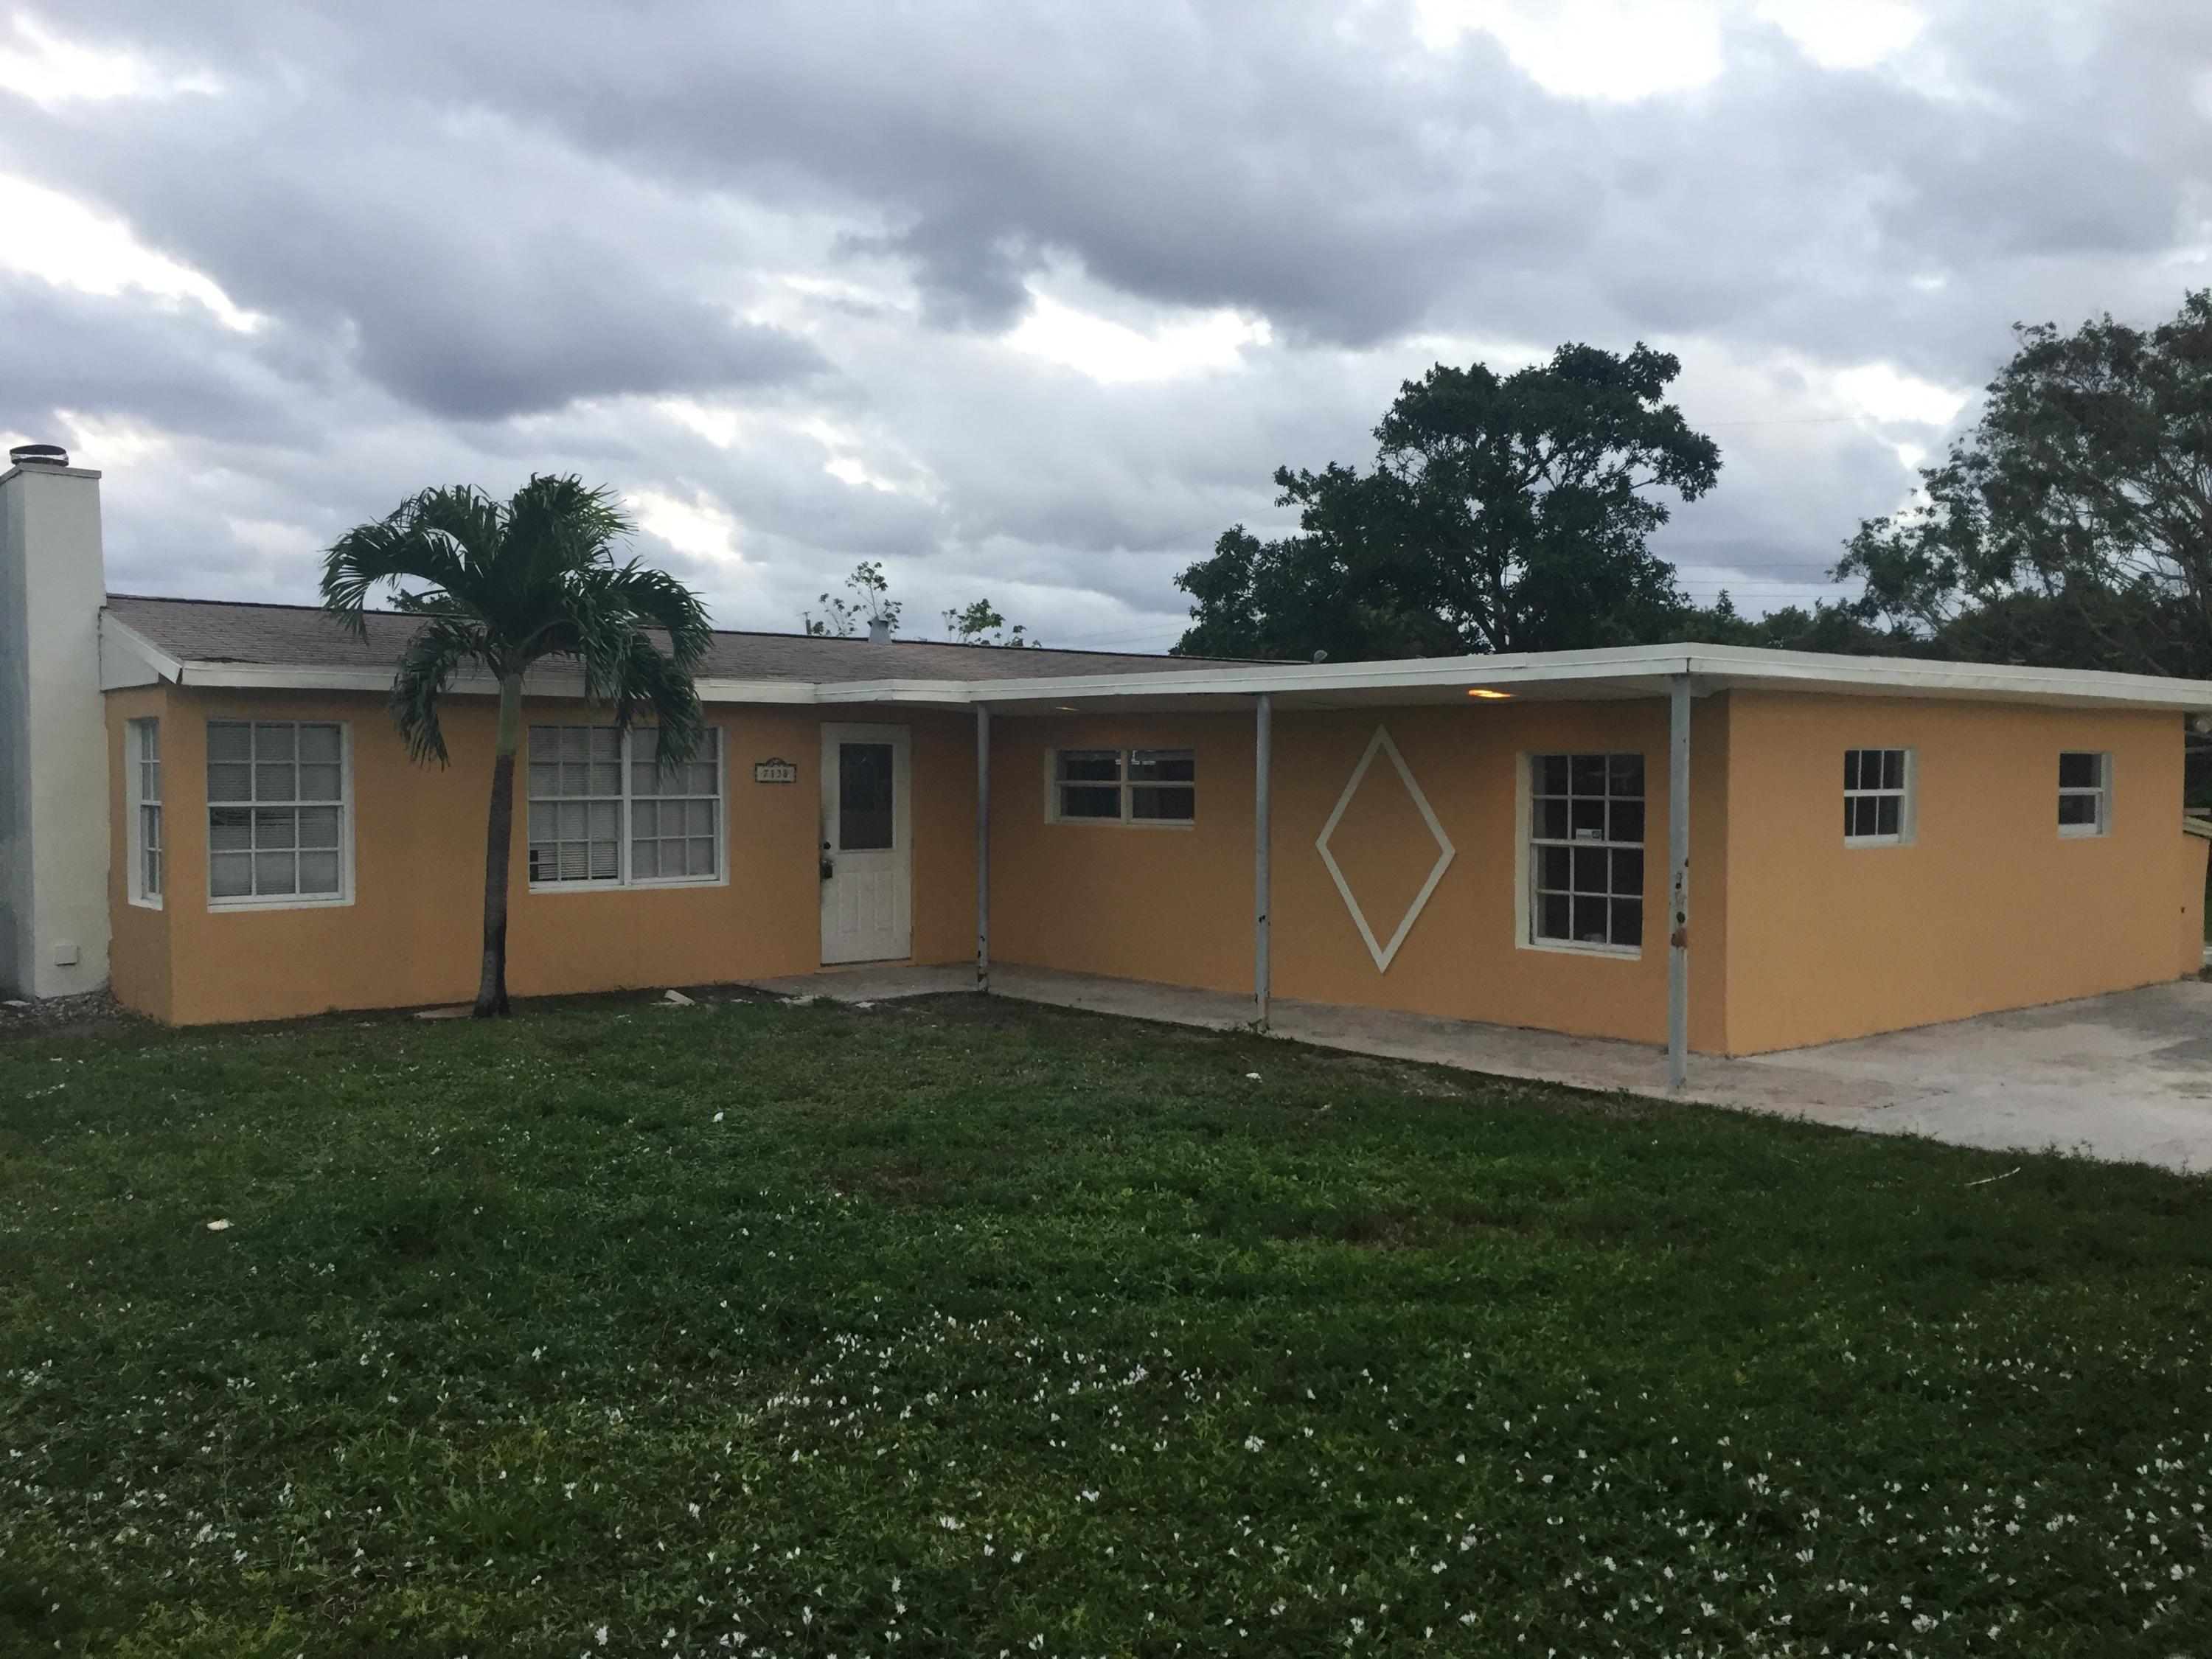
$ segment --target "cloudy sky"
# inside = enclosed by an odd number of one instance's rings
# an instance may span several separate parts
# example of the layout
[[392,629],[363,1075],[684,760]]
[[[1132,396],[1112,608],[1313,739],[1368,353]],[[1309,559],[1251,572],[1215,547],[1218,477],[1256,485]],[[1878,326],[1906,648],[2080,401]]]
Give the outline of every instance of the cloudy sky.
[[2212,276],[2212,8],[2197,0],[1114,0],[587,3],[556,0],[222,0],[15,9],[0,7],[0,437],[58,440],[103,470],[112,589],[307,599],[320,544],[428,483],[471,482],[503,493],[534,471],[574,471],[623,491],[641,524],[637,550],[692,580],[723,626],[782,629],[861,558],[883,561],[915,635],[980,594],[1054,644],[1147,650],[1174,641],[1186,607],[1172,578],[1231,522],[1275,529],[1273,467],[1372,459],[1370,430],[1400,382],[1436,362],[1518,364],[1567,339],[1677,351],[1680,403],[1723,447],[1720,488],[1677,514],[1662,541],[1692,592],[1763,610],[1811,593],[1858,520],[1892,508],[2004,356],[2014,319],[2162,319]]

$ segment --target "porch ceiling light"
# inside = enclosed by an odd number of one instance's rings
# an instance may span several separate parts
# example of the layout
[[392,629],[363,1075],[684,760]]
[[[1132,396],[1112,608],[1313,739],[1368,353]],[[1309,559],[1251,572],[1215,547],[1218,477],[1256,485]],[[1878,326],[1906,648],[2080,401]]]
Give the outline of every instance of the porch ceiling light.
[[[1378,726],[1316,842],[1316,848],[1379,972],[1385,972],[1455,857],[1455,850],[1386,729]],[[1329,842],[1379,752],[1390,762],[1438,852],[1425,881],[1386,942],[1378,939],[1330,849]]]
[[1510,692],[1489,688],[1470,688],[1467,694],[1470,697],[1485,700],[1508,700],[1513,695]]

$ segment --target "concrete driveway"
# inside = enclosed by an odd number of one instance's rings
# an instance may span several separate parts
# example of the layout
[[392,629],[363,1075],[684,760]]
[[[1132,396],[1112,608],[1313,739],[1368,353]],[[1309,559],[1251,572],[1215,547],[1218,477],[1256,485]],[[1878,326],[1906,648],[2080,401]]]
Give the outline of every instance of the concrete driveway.
[[[2057,1149],[2200,1173],[2212,1169],[2212,984],[2183,980],[2110,995],[1740,1060],[1692,1056],[1686,1098],[1881,1133],[1914,1133],[1981,1148]],[[1273,1035],[1322,1047],[1584,1087],[1665,1097],[1662,1054],[1640,1045],[1395,1012],[1278,1000],[1271,1010]],[[1228,1030],[1251,1019],[1249,1000],[1231,994],[1017,966],[994,968],[993,993],[1040,1003]],[[760,990],[857,1002],[974,988],[969,968],[893,965],[754,982]]]

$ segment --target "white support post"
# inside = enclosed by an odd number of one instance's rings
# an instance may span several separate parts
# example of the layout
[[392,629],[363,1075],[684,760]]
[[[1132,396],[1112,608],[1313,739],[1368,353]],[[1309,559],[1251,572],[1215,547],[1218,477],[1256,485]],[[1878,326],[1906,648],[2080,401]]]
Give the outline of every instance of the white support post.
[[1680,1091],[1685,1085],[1688,1042],[1689,953],[1688,919],[1691,683],[1688,673],[1673,675],[1670,690],[1670,745],[1668,837],[1670,871],[1668,992],[1668,1082],[1670,1091]]
[[977,704],[975,709],[976,759],[975,914],[976,921],[975,989],[987,994],[990,988],[989,910],[990,713],[988,705]]
[[1268,1028],[1270,990],[1272,699],[1270,694],[1260,693],[1256,701],[1255,740],[1255,1028],[1263,1031]]

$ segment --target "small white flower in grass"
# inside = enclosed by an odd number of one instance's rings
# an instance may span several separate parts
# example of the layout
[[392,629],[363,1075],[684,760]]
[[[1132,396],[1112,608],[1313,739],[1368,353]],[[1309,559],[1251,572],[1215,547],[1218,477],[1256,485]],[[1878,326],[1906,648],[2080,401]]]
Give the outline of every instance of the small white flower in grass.
[[718,1123],[724,1121],[725,1113],[718,1110],[714,1115],[712,1121]]
[[1249,1452],[1257,1453],[1263,1449],[1264,1442],[1259,1436],[1248,1436],[1243,1443],[1244,1449]]
[[609,1627],[604,1625],[597,1628],[595,1634],[597,1644],[604,1648],[607,1644],[609,1638]]
[[939,1523],[943,1529],[949,1531],[956,1531],[963,1529],[963,1523],[951,1516],[939,1516]]
[[207,1231],[218,1232],[229,1230],[233,1224],[227,1218],[210,1219],[206,1224]]

